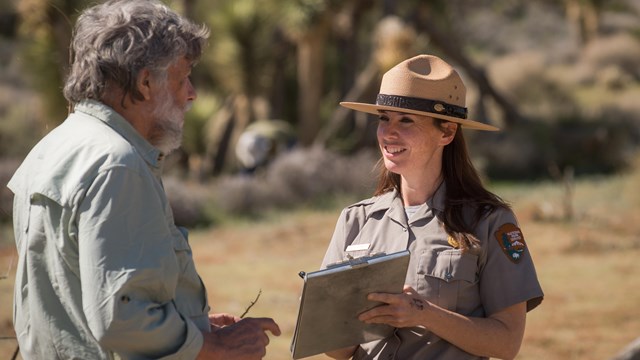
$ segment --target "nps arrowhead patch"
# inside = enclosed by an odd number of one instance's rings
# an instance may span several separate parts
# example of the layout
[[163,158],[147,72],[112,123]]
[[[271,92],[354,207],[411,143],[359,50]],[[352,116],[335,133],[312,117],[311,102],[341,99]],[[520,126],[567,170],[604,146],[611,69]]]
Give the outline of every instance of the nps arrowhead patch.
[[503,251],[508,258],[515,263],[519,262],[523,256],[526,245],[522,232],[515,224],[507,223],[501,226],[495,234],[495,237]]

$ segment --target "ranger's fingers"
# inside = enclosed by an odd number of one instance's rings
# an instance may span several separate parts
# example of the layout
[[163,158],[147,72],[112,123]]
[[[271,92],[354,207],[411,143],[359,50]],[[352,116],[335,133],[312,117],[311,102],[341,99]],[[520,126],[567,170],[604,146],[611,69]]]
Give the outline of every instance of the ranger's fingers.
[[381,317],[385,317],[389,315],[389,307],[385,305],[386,306],[378,306],[362,313],[358,316],[358,320],[365,322],[371,322],[375,320],[379,320]]
[[368,300],[372,301],[376,301],[385,303],[390,304],[398,303],[400,301],[400,297],[396,294],[382,293],[370,293],[367,298]]

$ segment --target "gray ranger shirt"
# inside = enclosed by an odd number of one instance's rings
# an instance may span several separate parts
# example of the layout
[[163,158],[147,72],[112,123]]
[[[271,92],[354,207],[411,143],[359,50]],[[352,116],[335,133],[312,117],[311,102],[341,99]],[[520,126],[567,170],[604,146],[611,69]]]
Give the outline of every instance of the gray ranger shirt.
[[[417,208],[408,220],[401,198],[396,191],[362,201],[346,208],[341,213],[322,266],[345,260],[347,255],[355,257],[383,252],[388,254],[407,249],[412,253],[405,282],[431,302],[446,309],[471,317],[485,317],[512,305],[527,301],[527,310],[531,310],[541,302],[543,294],[537,278],[533,262],[513,213],[507,209],[499,208],[482,218],[473,231],[482,244],[478,251],[462,251],[446,232],[440,218],[444,209],[444,197],[447,189],[443,183],[428,202]],[[396,329],[393,335],[385,339],[360,345],[353,359],[398,359],[407,360],[430,359],[480,359],[464,351],[421,327]],[[472,213],[469,207],[465,214],[467,221],[471,219]]]

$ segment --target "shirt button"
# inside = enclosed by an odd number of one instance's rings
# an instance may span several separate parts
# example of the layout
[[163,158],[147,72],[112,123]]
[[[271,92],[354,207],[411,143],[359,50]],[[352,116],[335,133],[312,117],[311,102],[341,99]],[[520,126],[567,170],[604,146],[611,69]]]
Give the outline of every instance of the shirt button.
[[401,231],[406,232],[407,230],[407,228],[405,227],[401,228],[404,229]]
[[453,276],[452,275],[450,272],[447,272],[445,275],[445,277],[447,281],[451,280]]

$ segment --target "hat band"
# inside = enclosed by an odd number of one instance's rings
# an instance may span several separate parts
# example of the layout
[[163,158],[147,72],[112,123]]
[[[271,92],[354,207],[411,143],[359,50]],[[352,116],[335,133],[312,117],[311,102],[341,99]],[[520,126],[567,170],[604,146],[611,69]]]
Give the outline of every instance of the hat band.
[[387,106],[433,113],[445,115],[462,119],[467,119],[467,108],[449,104],[444,102],[427,99],[392,95],[382,94],[378,94],[377,98],[376,105]]

